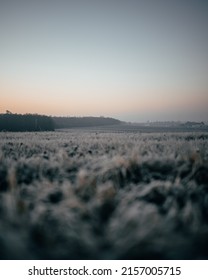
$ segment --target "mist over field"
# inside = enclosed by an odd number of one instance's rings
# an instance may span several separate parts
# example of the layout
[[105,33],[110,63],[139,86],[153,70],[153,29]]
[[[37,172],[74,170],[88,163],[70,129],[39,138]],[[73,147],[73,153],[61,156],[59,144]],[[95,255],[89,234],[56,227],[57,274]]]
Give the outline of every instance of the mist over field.
[[208,252],[208,191],[208,132],[199,131],[191,132],[168,132],[164,130],[159,132],[142,132],[134,127],[133,130],[121,129],[121,125],[112,127],[86,128],[63,130],[52,132],[0,132],[0,259],[208,259]]

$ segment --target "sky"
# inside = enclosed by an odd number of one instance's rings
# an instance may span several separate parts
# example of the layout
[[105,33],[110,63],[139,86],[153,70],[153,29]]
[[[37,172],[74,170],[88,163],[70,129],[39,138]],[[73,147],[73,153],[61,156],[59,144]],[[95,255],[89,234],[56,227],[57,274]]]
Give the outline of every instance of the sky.
[[208,121],[208,0],[203,0],[95,0],[61,0],[57,1],[51,0],[0,0],[0,114],[8,110],[14,113],[35,113],[55,116],[103,116],[119,118],[120,120],[133,122],[170,120],[179,121]]

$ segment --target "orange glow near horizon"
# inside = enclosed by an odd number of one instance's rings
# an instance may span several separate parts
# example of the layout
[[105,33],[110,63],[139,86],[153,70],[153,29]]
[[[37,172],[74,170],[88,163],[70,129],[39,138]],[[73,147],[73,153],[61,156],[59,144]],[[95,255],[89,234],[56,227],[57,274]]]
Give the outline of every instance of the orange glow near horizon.
[[155,5],[154,1],[122,1],[118,4],[111,1],[100,1],[95,5],[88,1],[64,1],[60,5],[59,1],[23,1],[16,5],[6,0],[0,10],[0,35],[2,43],[0,47],[0,112],[10,111],[14,113],[35,113],[48,115],[75,116],[107,116],[134,122],[139,122],[145,120],[185,120],[208,121],[208,81],[207,77],[208,69],[208,40],[207,33],[208,19],[207,15],[208,1],[202,1],[187,1],[174,0],[171,4],[165,1]]
[[128,92],[124,91],[117,92],[117,98],[110,98],[111,94],[106,94],[103,92],[96,95],[96,92],[91,91],[91,94],[85,91],[80,90],[72,94],[67,94],[67,92],[58,92],[55,90],[40,90],[36,92],[30,89],[30,94],[27,93],[29,89],[23,88],[15,89],[10,86],[2,88],[1,91],[5,94],[1,94],[1,99],[0,112],[2,113],[8,110],[14,113],[35,113],[56,116],[80,116],[93,115],[98,116],[103,115],[107,116],[120,115],[132,112],[138,112],[142,113],[166,111],[173,109],[180,109],[187,110],[205,108],[208,103],[208,98],[206,94],[201,94],[199,99],[199,95],[192,93],[187,100],[187,94],[181,94],[180,99],[174,98],[174,93],[160,92],[156,92],[148,91],[140,93],[137,90],[130,94],[131,98],[129,98]]

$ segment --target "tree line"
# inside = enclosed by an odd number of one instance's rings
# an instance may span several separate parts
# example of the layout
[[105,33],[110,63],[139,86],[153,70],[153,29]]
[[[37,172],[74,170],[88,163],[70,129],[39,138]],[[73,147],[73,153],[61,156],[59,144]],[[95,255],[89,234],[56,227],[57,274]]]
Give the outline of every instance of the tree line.
[[67,128],[82,127],[102,126],[109,125],[116,125],[122,122],[114,118],[98,117],[52,117],[43,115],[33,114],[13,114],[8,111],[4,114],[0,114],[0,131],[52,131],[55,129]]
[[0,114],[0,131],[53,131],[55,128],[54,122],[52,118],[48,116],[33,114],[27,114],[21,115],[23,114],[12,114],[7,112],[6,114]]
[[83,127],[101,126],[108,125],[117,125],[121,123],[122,122],[118,120],[113,118],[101,117],[53,117],[54,125],[55,123],[55,128],[64,128]]

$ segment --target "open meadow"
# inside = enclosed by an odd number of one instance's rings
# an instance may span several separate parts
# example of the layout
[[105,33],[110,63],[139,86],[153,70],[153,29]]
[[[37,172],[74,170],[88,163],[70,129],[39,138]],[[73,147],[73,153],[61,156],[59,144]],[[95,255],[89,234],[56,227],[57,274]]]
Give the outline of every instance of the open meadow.
[[208,259],[208,132],[168,132],[164,131],[147,133],[138,131],[86,129],[77,129],[63,130],[52,132],[26,132],[22,133],[0,132],[0,259]]

